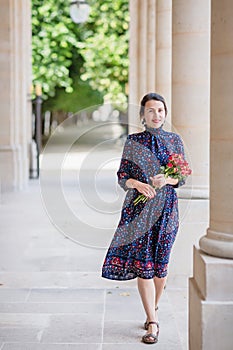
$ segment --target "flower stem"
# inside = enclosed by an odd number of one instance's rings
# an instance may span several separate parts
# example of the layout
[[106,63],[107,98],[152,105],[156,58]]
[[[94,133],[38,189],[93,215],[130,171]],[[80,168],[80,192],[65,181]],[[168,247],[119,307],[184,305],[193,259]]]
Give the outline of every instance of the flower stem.
[[148,198],[142,194],[140,195],[133,201],[134,205],[136,205],[140,202],[142,201],[144,204],[146,202]]

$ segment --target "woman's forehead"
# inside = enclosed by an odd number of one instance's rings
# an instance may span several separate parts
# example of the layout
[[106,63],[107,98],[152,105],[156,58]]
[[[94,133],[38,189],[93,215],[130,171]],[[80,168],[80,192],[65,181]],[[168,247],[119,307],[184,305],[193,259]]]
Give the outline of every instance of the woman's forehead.
[[150,100],[146,102],[145,107],[148,108],[157,108],[164,107],[164,105],[162,101],[152,100]]

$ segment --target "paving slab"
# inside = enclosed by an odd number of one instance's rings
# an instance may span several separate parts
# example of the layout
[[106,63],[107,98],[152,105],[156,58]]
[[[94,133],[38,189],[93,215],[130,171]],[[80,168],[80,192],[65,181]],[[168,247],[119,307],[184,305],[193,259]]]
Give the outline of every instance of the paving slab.
[[134,320],[143,321],[145,317],[145,312],[144,314],[143,308],[140,301],[139,302],[131,303],[128,302],[128,298],[124,300],[123,299],[121,304],[117,303],[116,304],[112,303],[110,305],[107,301],[106,303],[105,310],[105,321],[107,322],[112,320],[127,321]]
[[0,313],[12,313],[16,314],[17,313],[50,314],[86,314],[90,315],[97,314],[103,314],[104,304],[102,303],[87,303],[89,302],[83,303],[73,303],[69,302],[65,303],[60,302],[60,303],[55,302],[51,303],[28,302],[26,303],[0,303]]
[[187,287],[182,289],[167,289],[166,292],[169,303],[171,305],[171,309],[173,313],[175,316],[175,320],[178,332],[184,349],[188,349],[188,291]]
[[[106,292],[105,309],[105,313],[104,317],[105,321],[115,320],[116,321],[138,320],[139,321],[144,322],[145,314],[140,297],[137,289],[129,288],[128,289],[122,290],[112,289],[108,289]],[[160,308],[163,309],[167,299],[165,292],[160,302]]]
[[113,288],[121,288],[136,287],[136,280],[126,281],[113,281],[101,278],[100,271],[96,272],[91,272],[57,271],[37,271],[33,272],[29,271],[11,272],[0,272],[0,282],[4,285],[0,288],[59,288],[79,288],[92,289],[94,286],[94,289]]
[[6,343],[1,350],[102,350],[101,344],[57,344],[59,343],[53,344],[48,344],[28,343]]
[[[119,321],[121,322],[114,321],[105,322],[104,329],[104,334],[103,343],[114,344],[125,344],[125,349],[127,349],[128,344],[139,344],[143,335],[146,333],[143,329],[143,324],[136,321]],[[179,337],[177,333],[177,330],[174,326],[174,320],[173,323],[169,322],[165,325],[163,330],[161,327],[159,338],[160,349],[167,349],[172,350],[170,349],[176,348],[180,350],[182,349],[182,345]]]
[[19,314],[11,314],[13,313],[6,314],[2,313],[4,314],[0,314],[0,329],[11,328],[18,328],[30,326],[31,327],[44,328],[49,326],[50,322],[50,315],[42,314],[35,315],[33,314],[23,314],[25,313]]
[[103,302],[105,294],[105,290],[95,289],[71,289],[73,288],[66,289],[62,288],[42,289],[38,289],[32,288],[27,300],[29,302],[43,302],[47,303],[56,302],[87,302],[91,303],[96,302]]
[[144,344],[141,340],[137,343],[130,344],[128,343],[119,344],[107,343],[108,344],[104,343],[102,349],[103,350],[143,350],[148,349],[148,345],[151,348],[158,350],[183,350],[180,344],[170,343],[163,343],[159,340],[157,344],[152,345]]
[[22,302],[26,301],[30,292],[30,289],[8,289],[0,288],[0,302],[5,302],[3,303],[10,302]]
[[184,312],[181,311],[176,313],[176,317],[175,320],[179,336],[181,341],[182,347],[182,349],[188,349],[188,311]]
[[[134,295],[132,302],[130,302],[130,295],[127,297],[125,294],[121,307],[119,303],[120,296],[115,293],[108,295],[114,299],[109,304],[106,297],[106,306],[104,330],[104,343],[108,343],[110,349],[115,349],[115,344],[119,343],[122,348],[128,349],[128,345],[131,343],[136,343],[136,350],[146,345],[142,344],[139,345],[142,335],[146,333],[143,328],[143,324],[145,320],[145,315],[142,306],[140,309],[140,301],[135,295],[135,291],[132,291],[132,296]],[[177,326],[176,317],[173,313],[173,309],[171,305],[168,301],[167,293],[165,290],[159,306],[159,312],[160,334],[159,339],[158,349],[163,349],[167,350],[174,349],[186,349],[186,339],[181,339]],[[120,344],[120,343],[124,343],[126,345]],[[108,315],[109,311],[111,315]]]
[[33,328],[29,326],[25,327],[15,328],[6,327],[2,328],[0,326],[0,342],[17,342],[21,343],[26,342],[39,342],[39,341],[41,337],[41,329],[39,328]]
[[41,338],[42,333],[45,328],[49,326],[50,320],[50,315],[21,314],[3,313],[0,316],[0,341],[5,342],[10,342],[14,341],[19,342],[39,342]]
[[51,318],[49,327],[45,329],[42,335],[41,342],[44,343],[83,343],[87,344],[91,341],[93,343],[101,343],[102,339],[102,315],[96,314],[95,317],[87,315],[80,314],[78,315],[52,315]]

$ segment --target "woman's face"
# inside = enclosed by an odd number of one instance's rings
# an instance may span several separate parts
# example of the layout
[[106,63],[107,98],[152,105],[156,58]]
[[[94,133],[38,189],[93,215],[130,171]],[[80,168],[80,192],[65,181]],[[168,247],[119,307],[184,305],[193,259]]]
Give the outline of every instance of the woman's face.
[[147,127],[152,128],[157,128],[161,127],[164,123],[166,116],[165,108],[163,102],[154,100],[151,100],[146,102],[144,110],[144,116]]

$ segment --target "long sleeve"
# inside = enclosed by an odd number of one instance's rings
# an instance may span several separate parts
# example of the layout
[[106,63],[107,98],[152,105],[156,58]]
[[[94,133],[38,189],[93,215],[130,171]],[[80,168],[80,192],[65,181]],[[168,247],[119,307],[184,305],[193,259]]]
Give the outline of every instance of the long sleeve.
[[125,143],[121,160],[119,170],[117,171],[118,183],[126,192],[128,189],[128,187],[126,185],[126,181],[133,176],[131,176],[132,164],[132,149],[133,145],[132,144],[132,140],[130,139],[130,135],[128,135],[128,136]]

